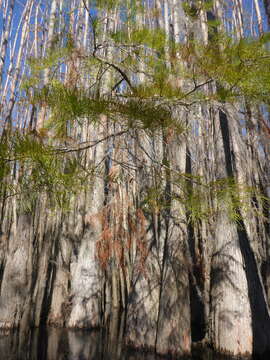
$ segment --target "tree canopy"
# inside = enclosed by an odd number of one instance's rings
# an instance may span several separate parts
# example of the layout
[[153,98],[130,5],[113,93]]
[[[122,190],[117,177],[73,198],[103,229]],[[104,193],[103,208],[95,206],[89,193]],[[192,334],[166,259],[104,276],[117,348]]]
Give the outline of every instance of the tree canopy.
[[[161,27],[152,28],[141,23],[140,18],[146,10],[134,1],[128,11],[125,1],[98,1],[92,4],[83,1],[84,7],[89,14],[92,38],[90,48],[84,48],[74,40],[72,35],[63,23],[62,32],[52,36],[45,56],[39,57],[32,56],[28,59],[29,71],[24,77],[21,87],[21,102],[32,109],[33,117],[29,127],[23,131],[14,129],[12,123],[7,122],[1,138],[1,180],[4,184],[9,177],[12,168],[21,167],[17,185],[12,186],[8,179],[8,187],[2,187],[3,193],[9,196],[25,193],[37,194],[41,191],[48,192],[59,205],[63,204],[72,193],[78,192],[82,185],[91,182],[90,177],[94,176],[95,169],[86,169],[81,162],[83,151],[113,137],[138,131],[149,134],[162,133],[168,140],[172,136],[184,134],[190,130],[178,113],[179,109],[193,112],[199,104],[222,109],[228,104],[242,107],[242,113],[247,114],[250,107],[263,106],[265,112],[269,110],[270,88],[270,56],[268,44],[269,34],[255,38],[250,37],[238,38],[223,31],[218,20],[207,20],[207,42],[192,32],[187,33],[185,41],[180,41]],[[80,141],[74,134],[75,129],[82,126],[87,120],[99,127],[104,121],[111,126],[120,126],[118,132],[109,134],[94,141]],[[213,3],[207,2],[200,7],[194,7],[187,3],[183,7],[191,23],[197,21],[200,11],[212,12]],[[121,29],[110,27],[110,19],[117,8],[121,21]],[[213,192],[215,187],[220,187],[197,178],[195,174],[189,176],[189,180],[207,187]],[[202,200],[196,193],[191,199],[188,194],[185,202],[189,199],[193,210]],[[254,126],[263,128],[267,134],[270,130],[262,117],[258,117]],[[104,20],[97,9],[106,9],[108,18],[106,32],[104,34]],[[182,188],[186,183],[185,174],[178,173],[175,180]],[[64,75],[63,70],[67,66],[71,69]],[[159,12],[151,14],[158,20]],[[40,120],[39,111],[46,112]],[[196,217],[202,210],[195,209]],[[226,180],[223,185],[231,182]]]

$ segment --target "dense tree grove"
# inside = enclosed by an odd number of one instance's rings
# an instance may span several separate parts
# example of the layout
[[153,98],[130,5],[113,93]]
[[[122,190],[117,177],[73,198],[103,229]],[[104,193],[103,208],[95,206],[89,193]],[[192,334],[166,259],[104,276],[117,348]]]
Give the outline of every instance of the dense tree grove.
[[269,108],[270,102],[269,1],[231,0],[225,1],[183,0],[0,0],[0,117],[0,328],[7,330],[18,328],[22,331],[45,324],[58,327],[83,328],[108,327],[110,336],[107,346],[117,353],[115,345],[123,339],[126,345],[175,356],[190,354],[193,342],[209,346],[219,352],[242,356],[268,351],[270,344],[270,214],[269,210],[270,138]]

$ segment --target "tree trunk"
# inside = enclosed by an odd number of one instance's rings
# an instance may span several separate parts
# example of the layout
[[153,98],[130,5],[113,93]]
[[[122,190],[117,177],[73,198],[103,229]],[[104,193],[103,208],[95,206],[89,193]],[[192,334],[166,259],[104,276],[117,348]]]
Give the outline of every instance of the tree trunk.
[[[210,337],[216,350],[235,355],[252,354],[253,345],[252,322],[250,304],[248,294],[248,287],[246,275],[244,268],[246,264],[241,253],[236,224],[229,218],[228,205],[231,201],[229,193],[223,200],[224,204],[218,205],[216,223],[214,233],[214,238],[215,244],[212,256],[211,279]],[[232,165],[229,131],[227,118],[224,112],[220,111],[219,114],[220,127],[217,133],[219,137],[216,162],[217,172],[220,176],[232,176]],[[225,169],[220,165],[225,163]]]

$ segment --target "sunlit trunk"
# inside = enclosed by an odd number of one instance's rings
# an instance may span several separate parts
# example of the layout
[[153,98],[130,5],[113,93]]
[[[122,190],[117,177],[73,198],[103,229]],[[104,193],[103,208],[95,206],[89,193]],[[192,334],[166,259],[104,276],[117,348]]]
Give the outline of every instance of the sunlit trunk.
[[[151,350],[162,355],[180,356],[190,354],[192,342],[209,343],[216,351],[241,356],[266,350],[270,342],[269,319],[270,283],[269,208],[253,188],[269,196],[269,151],[266,116],[259,106],[256,111],[240,100],[229,106],[218,100],[216,81],[199,87],[200,97],[196,98],[199,81],[206,76],[203,72],[197,78],[191,58],[194,44],[199,41],[205,47],[211,40],[208,21],[215,19],[205,2],[166,0],[117,2],[111,9],[109,1],[94,9],[93,2],[79,0],[47,2],[28,0],[22,10],[18,2],[0,0],[0,8],[5,10],[1,33],[0,56],[1,129],[1,146],[7,136],[13,146],[18,132],[37,142],[37,146],[51,146],[44,156],[45,171],[50,160],[45,157],[53,151],[60,156],[59,150],[52,149],[56,143],[62,150],[63,167],[59,182],[67,176],[65,152],[77,163],[85,176],[76,194],[69,192],[68,208],[52,207],[52,191],[46,181],[26,197],[19,185],[23,174],[31,174],[39,164],[32,147],[24,157],[16,147],[15,158],[7,151],[0,159],[0,165],[11,164],[0,186],[0,329],[46,325],[71,328],[108,327],[105,348],[114,356],[121,358],[121,341],[136,348]],[[53,130],[46,132],[47,120],[50,116],[49,101],[36,104],[32,97],[27,104],[26,93],[19,86],[31,70],[26,60],[30,55],[54,62],[53,68],[41,66],[38,89],[64,86],[71,102],[69,112],[73,114],[64,124],[63,136],[57,137]],[[164,103],[173,116],[169,125],[149,127],[132,116],[126,120],[126,114],[107,110],[114,101],[122,105],[134,100],[134,111],[139,113],[144,104],[153,102],[153,111]],[[214,6],[215,18],[222,21],[216,27],[212,24],[215,33],[226,31],[226,12],[230,11],[230,27],[234,40],[245,37],[245,1],[234,0],[229,11],[224,2],[216,0]],[[100,107],[98,100],[108,100],[100,115],[82,110],[74,97],[81,92],[93,107]],[[77,342],[77,334],[72,332],[67,337],[73,357],[97,352]],[[257,35],[263,35],[263,13],[258,0],[253,1]],[[56,330],[48,339],[48,355],[52,360],[58,353],[56,341],[59,335]],[[154,30],[165,49],[153,50],[149,41]],[[166,72],[161,79],[162,92],[155,92],[159,68]],[[181,59],[183,51],[190,51],[190,63]],[[183,127],[183,133],[176,133],[174,122]],[[136,36],[145,36],[140,45],[136,44]],[[145,116],[156,125],[152,113]],[[191,97],[183,95],[187,88],[191,91]],[[18,17],[17,32],[15,26],[14,13]],[[125,43],[126,32],[129,39],[135,44]],[[31,188],[26,175],[24,186]],[[53,61],[59,50],[60,60]],[[74,48],[66,46],[72,40]],[[85,149],[74,149],[78,144]],[[117,35],[125,40],[116,41]],[[29,92],[34,95],[34,85]],[[250,211],[245,213],[247,203]]]

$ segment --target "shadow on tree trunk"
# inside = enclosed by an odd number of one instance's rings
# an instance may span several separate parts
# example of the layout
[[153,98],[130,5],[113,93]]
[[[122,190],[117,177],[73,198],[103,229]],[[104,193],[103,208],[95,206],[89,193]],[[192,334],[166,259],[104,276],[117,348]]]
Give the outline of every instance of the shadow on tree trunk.
[[243,222],[241,222],[238,228],[239,244],[244,261],[248,287],[248,292],[250,303],[252,320],[253,342],[253,353],[257,355],[261,355],[270,350],[270,322],[269,311],[266,299],[265,292],[262,281],[261,275],[258,268],[254,253],[251,248],[247,234]]

